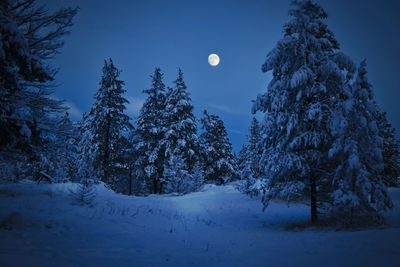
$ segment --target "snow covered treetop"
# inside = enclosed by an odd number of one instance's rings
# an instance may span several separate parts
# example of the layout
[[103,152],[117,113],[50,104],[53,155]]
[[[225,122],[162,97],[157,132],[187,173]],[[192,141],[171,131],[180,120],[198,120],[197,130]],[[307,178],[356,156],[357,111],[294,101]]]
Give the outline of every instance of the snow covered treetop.
[[293,9],[289,10],[289,15],[294,18],[284,25],[284,38],[280,40],[275,48],[268,54],[267,59],[262,68],[263,73],[272,70],[281,70],[289,72],[294,71],[287,68],[289,66],[278,66],[289,61],[287,57],[294,55],[300,58],[299,65],[306,63],[312,64],[321,59],[318,56],[314,57],[305,51],[319,51],[333,52],[333,50],[339,49],[339,44],[334,35],[322,21],[327,18],[327,14],[320,5],[311,0],[294,0],[292,3]]

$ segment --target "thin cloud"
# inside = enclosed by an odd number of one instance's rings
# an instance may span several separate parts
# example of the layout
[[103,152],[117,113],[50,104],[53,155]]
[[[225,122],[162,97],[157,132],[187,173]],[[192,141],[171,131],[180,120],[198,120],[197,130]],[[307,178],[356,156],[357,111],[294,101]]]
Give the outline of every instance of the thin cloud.
[[50,95],[49,98],[60,101],[63,101],[63,106],[69,109],[67,111],[69,114],[71,120],[77,121],[81,120],[82,116],[82,113],[73,102],[65,100],[62,99],[54,95]]
[[145,100],[143,98],[137,97],[128,96],[127,99],[129,102],[130,103],[126,105],[127,109],[127,114],[132,118],[138,115],[141,108],[142,107]]
[[245,133],[239,130],[233,129],[229,130],[228,131],[232,133],[241,135],[245,135]]
[[82,116],[82,115],[81,111],[77,108],[75,104],[69,101],[65,101],[64,104],[65,106],[69,108],[68,111],[69,114],[71,119],[76,121],[81,120]]

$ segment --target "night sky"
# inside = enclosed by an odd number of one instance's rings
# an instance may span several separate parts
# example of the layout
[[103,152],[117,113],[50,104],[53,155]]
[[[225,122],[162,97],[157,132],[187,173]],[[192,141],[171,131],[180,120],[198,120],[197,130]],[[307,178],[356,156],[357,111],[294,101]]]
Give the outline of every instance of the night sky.
[[[144,100],[143,90],[151,85],[150,75],[156,66],[161,68],[164,73],[164,83],[170,87],[177,74],[179,66],[183,70],[185,81],[191,94],[197,117],[204,108],[220,116],[224,121],[236,152],[244,141],[251,118],[251,102],[257,95],[265,91],[271,75],[261,72],[261,67],[267,54],[282,36],[282,25],[289,20],[288,12],[290,0],[230,1],[161,1],[147,0],[143,1],[69,0],[40,0],[51,10],[64,6],[79,6],[80,10],[75,19],[71,34],[65,38],[66,44],[53,62],[60,69],[56,80],[60,85],[55,96],[68,101],[73,119],[79,120],[82,113],[90,109],[93,102],[93,95],[98,88],[104,59],[111,57],[118,68],[122,70],[121,79],[125,81],[127,92],[126,96],[131,103],[128,108],[129,115],[135,116]],[[341,44],[342,51],[351,56],[357,65],[362,59],[367,58],[369,79],[373,86],[377,102],[387,111],[390,122],[400,131],[400,89],[397,83],[400,72],[400,1],[379,0],[319,0],[329,16],[326,22]],[[207,56],[213,52],[220,56],[221,62],[217,67],[210,66],[207,61]]]

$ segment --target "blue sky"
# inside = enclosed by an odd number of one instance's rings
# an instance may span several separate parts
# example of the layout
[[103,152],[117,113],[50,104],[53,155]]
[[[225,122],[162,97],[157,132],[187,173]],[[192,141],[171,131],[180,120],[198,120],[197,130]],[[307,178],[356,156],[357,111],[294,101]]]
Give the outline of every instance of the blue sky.
[[[171,87],[180,67],[184,73],[184,79],[192,96],[196,116],[204,109],[220,116],[224,121],[235,150],[239,150],[244,141],[251,118],[251,102],[257,95],[265,91],[271,76],[261,72],[261,67],[267,54],[282,36],[282,25],[290,19],[287,14],[290,4],[289,0],[196,1],[158,0],[137,1],[75,0],[39,0],[51,10],[64,6],[80,6],[71,34],[65,38],[66,42],[59,55],[55,58],[54,63],[60,70],[56,80],[60,85],[56,92],[57,97],[65,99],[72,108],[71,112],[74,119],[79,119],[81,114],[89,109],[93,102],[92,96],[98,88],[104,59],[111,57],[118,68],[122,69],[121,79],[125,81],[127,92],[126,96],[131,103],[128,108],[128,113],[132,116],[136,115],[144,99],[143,90],[151,85],[150,75],[156,67],[160,67],[164,73],[164,82]],[[397,83],[400,65],[400,1],[378,0],[366,0],[319,0],[329,16],[326,22],[341,44],[342,51],[350,55],[357,64],[363,59],[367,59],[370,82],[373,86],[377,101],[388,113],[389,120],[400,130],[400,104],[400,89]],[[211,67],[206,60],[211,52],[220,55],[221,61],[217,67]]]

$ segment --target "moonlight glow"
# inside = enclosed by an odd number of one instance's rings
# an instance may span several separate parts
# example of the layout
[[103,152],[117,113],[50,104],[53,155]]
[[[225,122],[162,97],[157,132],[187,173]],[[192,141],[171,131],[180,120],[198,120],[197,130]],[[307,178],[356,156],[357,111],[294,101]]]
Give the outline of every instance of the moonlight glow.
[[216,54],[210,54],[208,58],[208,61],[211,66],[217,66],[219,64],[220,60],[219,56]]

